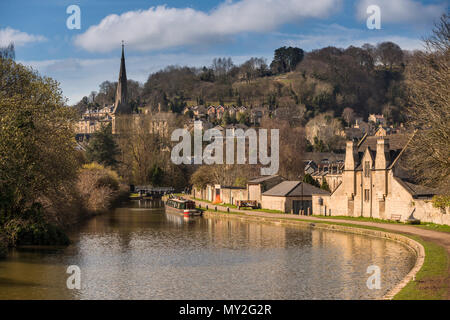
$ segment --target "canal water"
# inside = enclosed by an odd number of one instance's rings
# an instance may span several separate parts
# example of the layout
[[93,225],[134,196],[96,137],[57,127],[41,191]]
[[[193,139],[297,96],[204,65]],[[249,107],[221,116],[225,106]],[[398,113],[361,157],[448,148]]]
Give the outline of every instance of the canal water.
[[[381,297],[398,283],[413,267],[415,260],[414,254],[407,248],[399,243],[377,238],[338,232],[296,227],[287,227],[218,218],[193,218],[187,220],[182,216],[167,213],[155,203],[134,202],[134,204],[91,219],[70,234],[73,244],[65,248],[16,248],[7,259],[0,262],[0,299],[372,299]],[[68,290],[66,282],[68,278],[67,268],[73,265],[78,266],[81,272],[81,290]],[[381,289],[369,290],[366,283],[371,274],[366,273],[369,266],[379,266],[381,273]]]

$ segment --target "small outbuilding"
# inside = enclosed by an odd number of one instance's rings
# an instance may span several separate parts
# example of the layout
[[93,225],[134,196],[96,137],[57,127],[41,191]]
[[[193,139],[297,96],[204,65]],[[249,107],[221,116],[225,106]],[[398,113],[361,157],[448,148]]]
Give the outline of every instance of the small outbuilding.
[[312,195],[330,195],[330,193],[304,182],[298,181],[284,181],[262,194],[262,209],[277,210],[285,213],[302,214],[310,214],[313,212],[312,203]]
[[262,200],[261,198],[262,194],[280,183],[286,179],[278,175],[274,175],[272,176],[264,176],[256,178],[249,180],[247,184],[247,188],[248,200],[258,201],[256,202],[260,205]]

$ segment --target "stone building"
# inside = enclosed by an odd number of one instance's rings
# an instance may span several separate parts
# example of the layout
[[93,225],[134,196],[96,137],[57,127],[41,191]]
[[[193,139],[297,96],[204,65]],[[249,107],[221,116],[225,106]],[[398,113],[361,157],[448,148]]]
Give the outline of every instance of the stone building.
[[124,44],[122,43],[121,61],[118,81],[114,105],[98,110],[89,110],[84,113],[81,120],[77,123],[75,128],[77,140],[85,140],[84,137],[88,136],[100,129],[103,125],[112,124],[112,130],[113,134],[122,134],[134,129],[143,129],[147,130],[151,133],[157,133],[164,136],[168,136],[169,132],[169,123],[173,120],[174,116],[171,112],[161,112],[159,106],[159,112],[155,113],[150,112],[151,107],[143,107],[145,113],[134,113],[128,100],[126,67],[124,49]]
[[208,184],[204,189],[195,187],[193,188],[191,194],[194,198],[199,199],[206,200],[216,204],[221,203],[230,204],[235,205],[237,200],[246,200],[248,196],[248,192],[245,187],[227,186],[223,186],[219,184]]
[[372,122],[377,125],[382,125],[383,127],[386,123],[386,118],[385,120],[384,115],[376,114],[370,114],[367,121]]
[[241,200],[247,199],[248,195],[247,190],[245,187],[225,186],[221,186],[220,193],[220,197],[221,203],[236,205],[236,201]]
[[237,187],[223,186],[219,184],[209,184],[204,188],[193,187],[191,194],[194,198],[206,200],[215,203],[222,203],[235,204],[237,200],[251,200],[256,201],[261,206],[262,195],[264,192],[272,188],[285,180],[285,179],[277,175],[272,176],[265,176],[253,179],[247,182],[247,188]]
[[414,184],[409,181],[408,169],[402,163],[402,157],[411,139],[411,135],[396,134],[386,137],[367,137],[358,143],[349,140],[346,145],[345,166],[342,176],[342,182],[330,196],[320,195],[313,196],[313,214],[326,214],[359,217],[368,217],[384,219],[392,219],[404,221],[414,218],[426,222],[432,222],[442,224],[450,224],[450,214],[446,214],[439,209],[433,208],[430,200],[436,194],[436,190]]
[[250,200],[257,201],[258,204],[261,204],[262,200],[262,194],[266,191],[272,188],[285,180],[283,177],[276,175],[272,176],[265,176],[253,179],[248,181],[247,185],[248,199],[245,200]]
[[328,192],[320,189],[309,184],[299,181],[284,181],[263,193],[262,196],[261,206],[265,209],[281,211],[285,213],[302,214],[311,214],[313,209],[312,198],[313,195],[318,195],[329,196]]
[[326,181],[332,192],[342,183],[342,174],[344,167],[344,162],[340,160],[336,160],[332,161],[333,160],[323,159],[317,166],[317,170],[310,175],[322,185],[324,181]]

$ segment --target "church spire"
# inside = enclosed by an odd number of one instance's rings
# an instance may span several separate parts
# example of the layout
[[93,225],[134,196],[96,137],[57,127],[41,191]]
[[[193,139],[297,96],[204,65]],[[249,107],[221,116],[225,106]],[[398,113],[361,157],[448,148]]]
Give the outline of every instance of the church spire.
[[116,94],[114,113],[128,114],[132,112],[131,111],[127,98],[127,80],[125,63],[124,48],[124,43],[122,40],[122,52],[120,68],[119,76]]

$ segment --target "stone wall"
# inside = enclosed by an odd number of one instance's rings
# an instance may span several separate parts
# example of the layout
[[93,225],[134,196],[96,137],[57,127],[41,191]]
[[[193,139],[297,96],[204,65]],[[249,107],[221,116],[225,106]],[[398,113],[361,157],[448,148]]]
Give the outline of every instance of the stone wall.
[[221,191],[221,199],[223,203],[235,205],[237,200],[247,200],[248,195],[247,193],[247,189],[222,188]]
[[[287,213],[291,213],[293,209],[293,201],[299,201],[303,200],[307,201],[308,200],[312,200],[311,197],[306,196],[302,197],[301,196],[295,197],[286,197],[278,196],[280,197],[272,196],[264,196],[263,194],[262,199],[262,209],[276,210],[281,211]],[[314,204],[313,207],[314,209]],[[307,213],[306,211],[305,214]]]
[[431,200],[419,200],[415,199],[413,202],[414,209],[417,209],[414,213],[414,217],[421,220],[423,222],[429,222],[433,223],[440,224],[450,225],[450,208],[446,208],[446,210],[441,209],[433,207]]
[[205,194],[205,190],[200,188],[194,188],[196,187],[192,188],[192,190],[191,194],[194,198],[199,199],[205,200],[204,198]]
[[325,215],[325,209],[326,211],[326,215],[329,215],[331,209],[331,215],[338,216],[352,216],[349,206],[349,199],[344,189],[342,183],[335,191],[331,196],[323,195],[313,195],[312,198],[313,215]]
[[262,202],[261,195],[261,185],[259,184],[255,184],[257,185],[248,185],[248,200],[255,200],[259,202],[257,203],[261,203]]
[[[401,221],[406,221],[410,216],[412,212],[414,217],[422,222],[427,222],[450,225],[450,212],[449,207],[445,210],[434,208],[430,199],[414,199],[410,193],[394,178],[391,170],[388,175],[388,195],[383,199],[382,194],[372,193],[372,218],[391,219],[393,215],[401,215]],[[363,201],[363,211],[361,211],[361,187],[357,188],[357,193],[353,200],[348,198],[342,185],[330,196],[313,195],[313,215],[324,215],[326,209],[327,215],[331,214],[333,216],[349,216],[360,217],[362,212],[364,217],[370,217],[370,212],[369,203]],[[360,185],[362,173],[357,173],[357,185]]]
[[284,197],[268,196],[264,196],[263,194],[261,202],[261,206],[263,209],[274,210],[285,212],[286,208],[286,198]]

